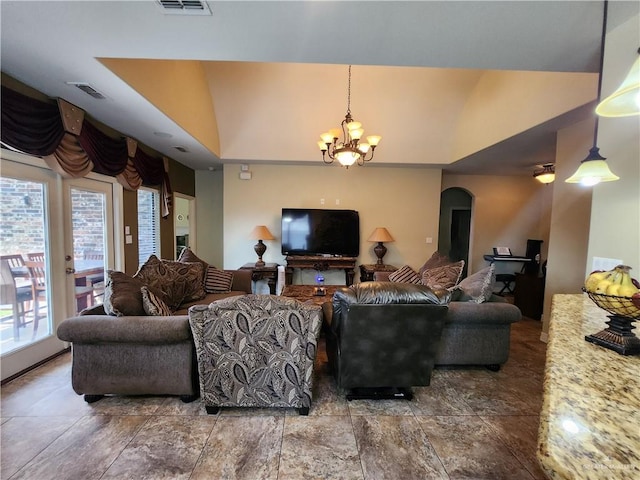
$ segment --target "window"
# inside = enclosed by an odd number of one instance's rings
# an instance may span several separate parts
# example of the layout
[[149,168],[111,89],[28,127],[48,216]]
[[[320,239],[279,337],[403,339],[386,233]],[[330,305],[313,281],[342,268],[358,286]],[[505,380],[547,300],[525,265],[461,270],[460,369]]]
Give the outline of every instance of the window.
[[159,256],[160,245],[159,206],[159,195],[157,191],[149,189],[140,188],[137,192],[138,214],[138,234],[139,264],[143,263],[153,254]]

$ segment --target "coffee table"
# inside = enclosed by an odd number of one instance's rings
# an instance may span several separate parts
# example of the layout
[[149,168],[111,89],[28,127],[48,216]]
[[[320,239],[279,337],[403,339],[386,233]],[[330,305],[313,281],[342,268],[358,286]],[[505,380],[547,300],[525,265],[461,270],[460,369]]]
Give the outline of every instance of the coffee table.
[[322,296],[314,295],[315,285],[285,285],[280,295],[283,296],[294,298],[302,302],[310,302],[317,305],[321,305],[326,302],[330,302],[337,289],[343,287],[339,285],[325,285],[326,294]]

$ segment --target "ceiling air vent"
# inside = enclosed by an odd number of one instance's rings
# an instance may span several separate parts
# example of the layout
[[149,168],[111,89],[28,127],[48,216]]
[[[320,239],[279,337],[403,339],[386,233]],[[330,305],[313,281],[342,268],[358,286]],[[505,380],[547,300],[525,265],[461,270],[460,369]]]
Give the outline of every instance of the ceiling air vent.
[[104,99],[106,98],[103,94],[99,92],[87,83],[81,82],[65,82],[69,85],[75,86],[81,90],[94,98],[99,99]]
[[187,15],[211,15],[211,10],[205,1],[191,0],[157,0],[157,2],[164,14]]
[[173,146],[173,148],[183,153],[188,153],[188,149],[186,147],[182,146]]

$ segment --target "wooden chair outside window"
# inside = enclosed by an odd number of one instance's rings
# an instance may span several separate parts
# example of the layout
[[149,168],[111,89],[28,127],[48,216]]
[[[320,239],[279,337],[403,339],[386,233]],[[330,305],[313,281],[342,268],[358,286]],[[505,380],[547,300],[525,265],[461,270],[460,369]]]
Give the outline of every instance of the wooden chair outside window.
[[15,341],[19,341],[20,329],[26,325],[26,319],[27,305],[31,303],[32,299],[32,290],[28,270],[24,264],[23,256],[19,255],[5,255],[0,258],[0,304],[12,305],[13,329],[13,337]]

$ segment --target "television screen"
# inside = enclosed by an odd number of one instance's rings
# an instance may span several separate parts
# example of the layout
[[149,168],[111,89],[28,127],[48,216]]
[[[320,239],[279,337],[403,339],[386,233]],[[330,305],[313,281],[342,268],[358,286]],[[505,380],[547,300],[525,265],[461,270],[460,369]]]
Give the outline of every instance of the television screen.
[[282,255],[330,255],[355,257],[359,255],[360,236],[359,231],[359,217],[358,212],[350,210],[301,209],[290,208],[282,208]]

